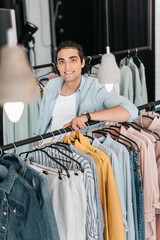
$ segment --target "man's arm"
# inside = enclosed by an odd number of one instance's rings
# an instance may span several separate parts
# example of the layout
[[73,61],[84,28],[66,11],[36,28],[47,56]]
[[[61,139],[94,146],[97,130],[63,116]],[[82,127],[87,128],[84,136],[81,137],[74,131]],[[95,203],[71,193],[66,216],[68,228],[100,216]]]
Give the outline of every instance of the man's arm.
[[[129,120],[130,118],[130,114],[124,107],[120,106],[117,106],[112,108],[99,111],[91,113],[89,113],[91,117],[91,120],[96,121],[116,122],[124,122]],[[84,129],[88,126],[84,123],[88,121],[88,119],[86,115],[81,115],[81,116],[71,119],[73,120],[69,123],[64,125],[64,129],[65,128],[69,126],[70,126],[76,131],[80,131],[80,129]]]

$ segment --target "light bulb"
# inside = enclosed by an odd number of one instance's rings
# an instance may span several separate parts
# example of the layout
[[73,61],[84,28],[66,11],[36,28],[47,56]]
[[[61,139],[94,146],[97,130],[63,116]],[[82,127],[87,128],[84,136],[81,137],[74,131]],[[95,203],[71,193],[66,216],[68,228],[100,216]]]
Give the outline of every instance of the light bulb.
[[110,83],[106,84],[105,85],[105,89],[106,87],[107,91],[111,92],[113,89],[113,84],[108,84]]
[[23,112],[24,108],[24,103],[22,102],[8,102],[4,104],[4,109],[8,118],[10,121],[16,123],[14,122],[18,122]]

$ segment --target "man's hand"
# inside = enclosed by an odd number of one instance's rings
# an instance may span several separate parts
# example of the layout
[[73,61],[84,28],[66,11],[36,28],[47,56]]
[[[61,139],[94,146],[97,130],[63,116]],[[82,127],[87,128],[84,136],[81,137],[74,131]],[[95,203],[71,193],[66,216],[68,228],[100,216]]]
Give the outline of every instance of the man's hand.
[[79,129],[84,129],[88,126],[85,124],[88,120],[87,117],[84,115],[82,115],[78,117],[72,119],[72,121],[64,125],[63,128],[65,128],[70,126],[74,129],[72,130],[79,131],[81,130]]

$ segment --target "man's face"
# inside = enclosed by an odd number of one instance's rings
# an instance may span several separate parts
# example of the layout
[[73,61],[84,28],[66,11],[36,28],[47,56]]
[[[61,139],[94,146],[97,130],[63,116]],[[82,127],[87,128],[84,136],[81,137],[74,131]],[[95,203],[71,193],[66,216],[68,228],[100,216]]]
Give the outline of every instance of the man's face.
[[80,81],[81,79],[81,71],[85,64],[84,58],[82,63],[81,64],[81,60],[78,54],[78,50],[74,48],[67,48],[59,51],[57,57],[57,67],[60,73],[61,77],[63,77],[66,82],[76,81]]

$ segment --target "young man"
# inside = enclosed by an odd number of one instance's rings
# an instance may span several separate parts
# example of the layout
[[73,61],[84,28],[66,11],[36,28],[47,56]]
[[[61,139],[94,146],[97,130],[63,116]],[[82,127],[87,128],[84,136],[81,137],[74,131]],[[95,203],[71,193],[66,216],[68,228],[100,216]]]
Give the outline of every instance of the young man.
[[118,122],[131,121],[136,118],[138,114],[138,110],[135,105],[125,98],[112,92],[108,92],[105,87],[98,82],[97,79],[90,77],[86,74],[86,67],[84,54],[81,46],[71,41],[65,41],[60,44],[57,50],[56,60],[57,64],[56,63],[58,74],[62,77],[57,77],[50,80],[47,85],[40,107],[40,114],[35,134],[38,135],[46,133],[48,131],[52,131],[71,126],[76,131],[84,130],[87,127],[86,122],[89,120],[113,122]]

